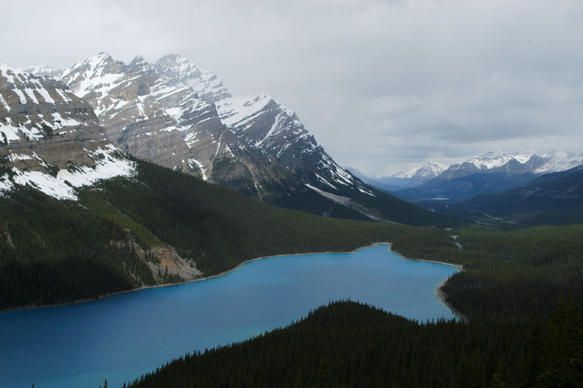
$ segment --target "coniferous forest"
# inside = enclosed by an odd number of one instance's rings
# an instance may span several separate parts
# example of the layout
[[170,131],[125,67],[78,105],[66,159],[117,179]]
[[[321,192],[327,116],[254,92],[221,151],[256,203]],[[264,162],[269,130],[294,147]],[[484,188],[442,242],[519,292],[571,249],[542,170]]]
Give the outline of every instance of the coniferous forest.
[[[448,303],[460,316],[459,320],[418,323],[354,302],[338,302],[318,309],[297,323],[240,344],[195,353],[175,361],[133,383],[133,387],[200,387],[221,386],[270,387],[274,386],[361,387],[583,387],[583,263],[581,259],[583,226],[567,226],[506,230],[472,227],[448,232],[426,229],[398,236],[393,245],[394,249],[410,257],[446,261],[463,265],[465,270],[452,276],[442,288]],[[449,234],[456,233],[462,248],[457,248]]]
[[549,317],[524,322],[510,319],[494,323],[477,320],[466,323],[459,321],[442,321],[420,324],[355,302],[338,302],[314,311],[304,319],[290,326],[242,343],[188,356],[175,361],[160,370],[133,383],[132,387],[437,387],[579,387],[583,380],[583,315],[581,310],[571,304],[563,304]]

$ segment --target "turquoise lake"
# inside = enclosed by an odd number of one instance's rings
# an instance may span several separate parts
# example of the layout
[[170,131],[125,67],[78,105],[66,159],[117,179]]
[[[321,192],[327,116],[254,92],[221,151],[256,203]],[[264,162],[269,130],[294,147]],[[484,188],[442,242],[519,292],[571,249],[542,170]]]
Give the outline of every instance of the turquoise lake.
[[91,302],[57,307],[17,310],[0,313],[0,388],[29,387],[34,383],[37,387],[98,387],[107,378],[110,387],[117,387],[185,353],[243,340],[271,329],[286,325],[306,315],[310,310],[334,300],[348,299],[367,303],[406,317],[422,321],[441,318],[454,318],[453,312],[437,297],[437,286],[459,270],[449,265],[409,260],[389,250],[389,244],[377,244],[349,253],[324,253],[272,257],[250,262],[222,276],[175,286],[148,289],[109,297]]

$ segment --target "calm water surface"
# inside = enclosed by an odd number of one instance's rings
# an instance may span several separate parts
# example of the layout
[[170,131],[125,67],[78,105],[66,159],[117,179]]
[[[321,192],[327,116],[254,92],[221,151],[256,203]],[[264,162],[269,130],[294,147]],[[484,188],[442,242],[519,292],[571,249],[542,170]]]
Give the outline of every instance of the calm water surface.
[[455,272],[456,268],[446,265],[408,260],[389,250],[387,243],[363,248],[351,253],[328,253],[274,257],[251,262],[221,277],[176,286],[152,289],[115,296],[92,302],[61,307],[19,310],[0,313],[0,387],[29,387],[34,383],[39,387],[98,387],[106,377],[110,387],[118,386],[185,353],[242,340],[299,319],[311,310],[332,300],[349,299],[365,302],[406,317],[421,320],[453,317],[453,313],[436,296],[436,287]]

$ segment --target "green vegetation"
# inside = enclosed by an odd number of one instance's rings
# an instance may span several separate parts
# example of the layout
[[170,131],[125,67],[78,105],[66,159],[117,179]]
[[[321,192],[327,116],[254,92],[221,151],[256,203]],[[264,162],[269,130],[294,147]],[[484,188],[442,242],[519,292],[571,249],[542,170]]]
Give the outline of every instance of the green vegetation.
[[463,265],[465,270],[453,276],[443,288],[447,296],[447,300],[454,308],[470,318],[488,319],[529,318],[548,314],[554,310],[560,302],[567,298],[577,301],[583,308],[583,225],[538,227],[505,231],[481,227],[472,227],[450,232],[459,235],[458,240],[463,245],[463,250],[458,250],[450,237],[443,233],[420,232],[398,239],[392,248],[410,257],[444,261]]
[[524,226],[533,225],[555,225],[579,223],[583,223],[583,187],[581,183],[583,179],[583,168],[579,166],[565,171],[543,175],[536,178],[524,186],[507,191],[491,194],[477,196],[465,202],[454,204],[448,209],[443,210],[452,213],[475,219],[487,223],[498,223],[502,222],[508,225],[517,224]]
[[153,281],[148,269],[131,250],[113,247],[108,241],[116,241],[124,239],[126,234],[120,226],[96,215],[76,204],[69,204],[52,200],[33,190],[14,193],[9,199],[0,199],[0,308],[16,307],[22,305],[57,303],[87,298],[110,292],[128,289],[135,285],[135,281],[130,274],[136,274],[147,283]]
[[92,195],[106,200],[133,220],[146,228],[161,240],[175,247],[182,256],[194,259],[198,268],[208,275],[217,273],[233,267],[245,260],[256,257],[284,253],[296,253],[326,250],[346,251],[377,241],[388,241],[410,229],[404,226],[318,217],[299,212],[275,208],[220,186],[206,184],[186,175],[171,172],[151,164],[140,163],[139,182],[116,180],[104,182],[103,191],[92,191]]
[[290,326],[242,343],[184,357],[137,381],[130,386],[135,388],[158,387],[416,387],[577,387],[583,380],[583,313],[570,305],[562,306],[551,318],[527,323],[514,321],[501,322],[494,325],[479,321],[468,323],[445,321],[421,324],[357,303],[341,302],[318,309],[306,318]]
[[[443,288],[448,303],[468,319],[464,321],[445,321],[420,324],[354,303],[336,303],[320,309],[296,324],[245,342],[184,357],[133,383],[132,387],[190,387],[225,386],[249,387],[288,386],[470,387],[580,387],[583,375],[583,225],[541,227],[504,231],[481,227],[466,228],[454,231],[415,229],[395,236],[393,248],[406,256],[420,259],[445,261],[463,265],[465,270],[451,277]],[[459,249],[450,235],[457,235],[463,249]]]

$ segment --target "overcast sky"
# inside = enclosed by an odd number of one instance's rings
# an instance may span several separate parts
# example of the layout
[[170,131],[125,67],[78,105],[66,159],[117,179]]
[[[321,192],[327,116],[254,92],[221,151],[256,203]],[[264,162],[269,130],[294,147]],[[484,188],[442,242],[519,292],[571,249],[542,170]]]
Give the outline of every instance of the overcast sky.
[[128,60],[139,54],[152,61],[167,53],[180,53],[203,68],[217,73],[233,94],[247,96],[265,91],[296,112],[312,133],[337,161],[371,174],[396,171],[424,160],[452,161],[490,150],[510,151],[563,149],[583,152],[583,1],[441,0],[296,0],[292,1],[226,0],[47,1],[1,0],[0,61],[15,66],[38,64],[65,66],[104,50],[119,59]]

